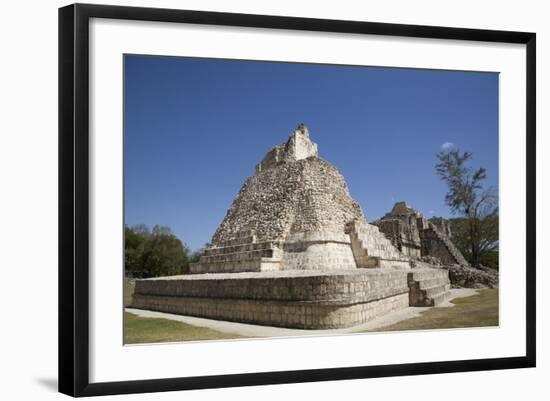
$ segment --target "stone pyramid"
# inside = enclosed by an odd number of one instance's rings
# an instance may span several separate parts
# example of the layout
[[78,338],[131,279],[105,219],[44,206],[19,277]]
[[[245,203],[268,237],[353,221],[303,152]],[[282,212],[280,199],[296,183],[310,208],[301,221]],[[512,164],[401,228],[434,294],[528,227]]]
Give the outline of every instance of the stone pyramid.
[[257,166],[255,175],[247,179],[213,237],[211,243],[202,253],[199,261],[190,266],[192,274],[137,280],[133,297],[133,307],[164,312],[264,325],[308,329],[332,329],[354,326],[391,312],[413,306],[433,306],[445,301],[451,292],[447,270],[417,267],[411,270],[410,258],[396,248],[376,226],[367,222],[359,204],[351,198],[345,180],[335,167],[318,157],[317,145],[310,140],[307,128],[301,124],[285,142],[271,149]]
[[191,273],[214,273],[280,270],[342,270],[363,267],[397,266],[408,267],[408,259],[381,234],[376,226],[368,224],[360,206],[350,195],[345,179],[333,165],[318,157],[317,145],[310,140],[308,129],[301,123],[291,134],[286,142],[272,148],[256,167],[256,174],[246,180],[208,246],[202,253],[199,262],[191,265]]

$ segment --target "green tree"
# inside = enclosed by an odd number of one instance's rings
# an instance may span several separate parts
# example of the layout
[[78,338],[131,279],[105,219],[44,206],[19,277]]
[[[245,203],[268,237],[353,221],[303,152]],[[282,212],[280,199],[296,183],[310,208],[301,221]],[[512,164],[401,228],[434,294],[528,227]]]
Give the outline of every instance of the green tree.
[[133,227],[131,228],[125,225],[125,266],[126,274],[135,277],[147,277],[144,265],[144,259],[145,249],[150,236],[148,228],[142,225]]
[[207,248],[207,244],[204,244],[203,246],[190,254],[189,259],[189,263],[194,263],[199,262],[201,254],[202,254],[205,248]]
[[139,225],[132,227],[125,226],[125,265],[126,273],[134,277],[154,277],[170,275],[181,274],[188,270],[188,260],[189,250],[171,231],[168,227],[155,226],[151,232],[145,225]]
[[[467,164],[473,156],[468,152],[462,153],[457,149],[446,152],[441,152],[436,155],[438,162],[436,166],[436,173],[447,183],[448,191],[445,197],[445,202],[450,208],[452,213],[464,218],[464,230],[458,229],[458,233],[465,232],[458,241],[464,241],[464,247],[472,265],[476,267],[480,266],[482,257],[486,252],[493,251],[498,245],[498,214],[497,196],[491,188],[484,188],[483,183],[486,177],[486,170],[482,168],[474,169]],[[494,230],[496,230],[496,241],[494,237]],[[495,227],[494,220],[497,223]]]
[[[498,242],[499,228],[498,226],[499,222],[498,215],[491,215],[480,220],[481,240],[479,254],[479,264],[498,270],[499,260]],[[471,242],[469,222],[466,218],[461,217],[459,218],[453,218],[449,219],[451,227],[452,237],[453,242],[469,262],[473,264],[471,248]]]

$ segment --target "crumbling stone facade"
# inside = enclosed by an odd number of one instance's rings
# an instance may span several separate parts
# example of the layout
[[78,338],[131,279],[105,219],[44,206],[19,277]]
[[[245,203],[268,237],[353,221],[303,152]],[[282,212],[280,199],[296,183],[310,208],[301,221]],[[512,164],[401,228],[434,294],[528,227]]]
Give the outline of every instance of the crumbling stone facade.
[[423,259],[436,258],[442,265],[452,265],[456,264],[464,266],[470,266],[465,258],[452,242],[450,238],[451,233],[449,221],[440,217],[434,217],[428,220],[421,213],[409,206],[404,202],[397,202],[391,211],[385,215],[380,220],[373,222],[399,250],[415,259]]
[[435,216],[431,218],[430,217],[429,221],[434,227],[436,230],[445,236],[451,239],[452,235],[452,234],[449,220],[445,219],[441,217],[435,217]]
[[421,214],[412,209],[404,202],[397,202],[394,206],[391,212],[388,213],[380,220],[373,222],[400,251],[409,256],[416,259],[422,257],[420,232],[427,227],[427,222]]

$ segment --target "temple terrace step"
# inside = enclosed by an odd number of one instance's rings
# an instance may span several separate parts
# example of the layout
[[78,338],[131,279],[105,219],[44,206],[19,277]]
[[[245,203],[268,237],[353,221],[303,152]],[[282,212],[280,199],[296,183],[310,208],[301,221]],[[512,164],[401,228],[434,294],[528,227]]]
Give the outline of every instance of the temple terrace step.
[[216,273],[229,273],[252,272],[263,272],[267,271],[280,270],[280,260],[275,258],[255,257],[255,258],[232,260],[228,260],[204,262],[190,263],[190,273],[193,274]]
[[446,301],[450,295],[450,281],[448,275],[448,271],[443,269],[413,269],[412,273],[408,273],[409,299],[409,305],[423,307],[432,306],[436,306]]
[[[190,264],[190,273],[194,274],[213,273],[225,273],[256,272],[278,270],[280,269],[282,251],[278,246],[278,242],[268,241],[261,242],[253,242],[237,244],[221,247],[211,247],[204,250],[198,262]],[[247,237],[237,238],[239,240]]]
[[380,232],[378,227],[370,224],[363,220],[353,220],[347,224],[346,231],[350,236],[353,255],[358,268],[376,268],[385,267],[410,268],[409,258],[403,254]]

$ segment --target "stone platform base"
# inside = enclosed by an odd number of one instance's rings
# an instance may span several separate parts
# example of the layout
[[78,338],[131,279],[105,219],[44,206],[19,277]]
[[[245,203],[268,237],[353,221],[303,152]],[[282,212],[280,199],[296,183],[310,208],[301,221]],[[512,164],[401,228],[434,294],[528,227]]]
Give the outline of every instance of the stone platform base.
[[205,274],[166,277],[136,281],[132,307],[163,312],[263,325],[307,329],[329,329],[349,327],[360,324],[390,312],[409,307],[408,271],[404,270],[388,269],[356,270],[314,272],[306,271],[282,271],[255,273]]
[[450,287],[449,272],[444,269],[425,268],[425,269],[417,268],[410,271],[408,275],[409,294],[410,306],[426,307],[437,306],[447,301],[450,295]]

